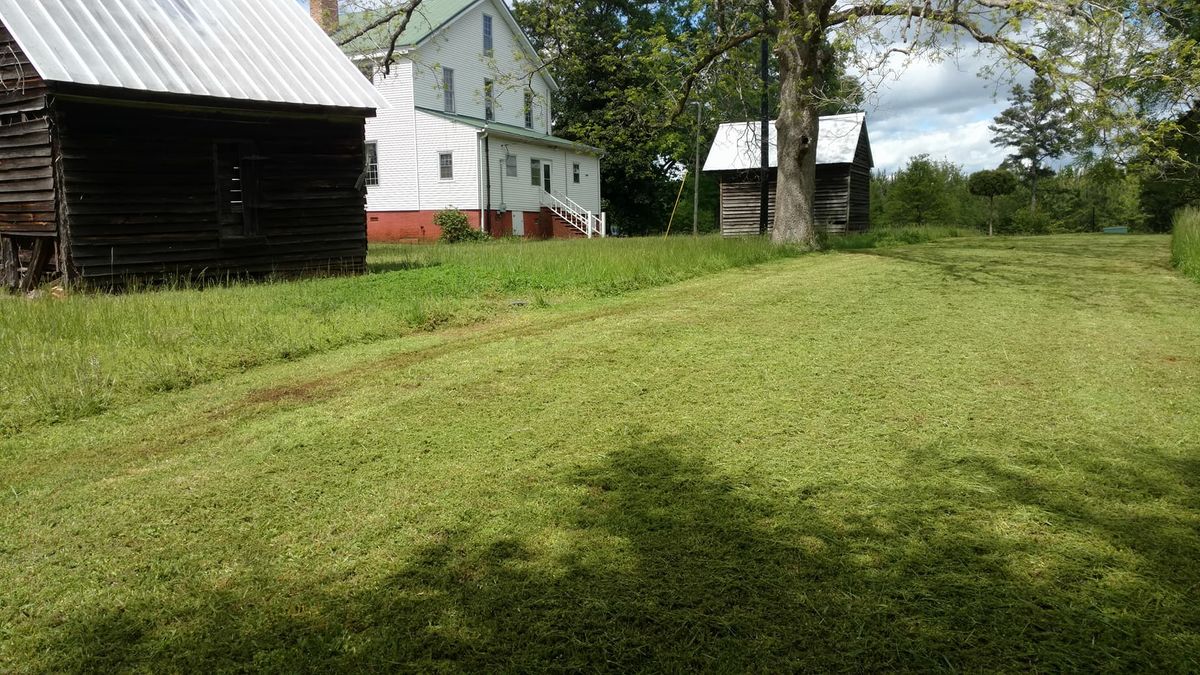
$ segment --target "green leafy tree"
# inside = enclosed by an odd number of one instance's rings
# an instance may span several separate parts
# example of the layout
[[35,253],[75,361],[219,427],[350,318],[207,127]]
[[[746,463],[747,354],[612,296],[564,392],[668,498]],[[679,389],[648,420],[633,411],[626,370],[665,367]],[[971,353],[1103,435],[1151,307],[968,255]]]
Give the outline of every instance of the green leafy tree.
[[958,202],[954,199],[954,184],[961,181],[961,169],[949,162],[931,160],[928,155],[923,154],[910,159],[907,165],[896,172],[889,187],[885,211],[888,222],[896,226],[953,225],[959,224]]
[[1063,157],[1076,145],[1076,135],[1066,97],[1055,96],[1053,84],[1042,76],[1034,79],[1029,89],[1016,84],[1012,90],[1012,105],[995,118],[995,124],[988,127],[994,133],[993,144],[1015,150],[1008,158],[1010,165],[1025,177],[1031,189],[1030,211],[1037,211],[1037,197],[1038,181],[1050,174],[1046,162]]
[[1167,151],[1159,152],[1151,151],[1144,154],[1136,164],[1142,178],[1139,201],[1149,229],[1156,232],[1171,232],[1175,214],[1181,207],[1200,203],[1200,102],[1197,102],[1189,111],[1162,126],[1170,127],[1162,132]]
[[1016,179],[1010,172],[1003,170],[981,170],[970,175],[968,184],[970,193],[977,196],[986,197],[989,205],[988,222],[988,236],[994,236],[995,208],[995,201],[996,197],[1009,195],[1016,191],[1017,185]]

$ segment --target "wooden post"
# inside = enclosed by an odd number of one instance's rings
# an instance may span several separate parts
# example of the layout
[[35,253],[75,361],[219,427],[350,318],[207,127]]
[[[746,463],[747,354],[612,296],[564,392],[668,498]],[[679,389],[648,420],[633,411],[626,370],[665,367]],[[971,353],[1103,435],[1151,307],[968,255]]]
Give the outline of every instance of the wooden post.
[[47,267],[53,251],[52,243],[49,238],[39,237],[35,240],[29,266],[21,280],[20,287],[21,292],[29,292],[35,289],[39,283]]
[[19,259],[15,241],[10,237],[0,237],[0,288],[8,290],[15,290],[20,280]]

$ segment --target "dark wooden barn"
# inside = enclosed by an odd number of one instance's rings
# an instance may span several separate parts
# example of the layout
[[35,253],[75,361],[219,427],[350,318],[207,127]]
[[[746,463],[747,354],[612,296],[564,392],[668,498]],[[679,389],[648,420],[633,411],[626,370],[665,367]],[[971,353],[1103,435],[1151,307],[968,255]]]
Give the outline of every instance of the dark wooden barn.
[[[821,117],[817,151],[815,214],[817,222],[830,233],[860,232],[869,229],[870,179],[873,161],[864,113]],[[721,124],[703,171],[717,174],[720,182],[720,227],[725,237],[759,234],[761,139],[758,123]],[[770,128],[770,158],[768,223],[773,225],[776,170],[777,165],[774,123]]]
[[361,271],[365,266],[366,238],[362,176],[364,168],[364,122],[382,103],[371,85],[293,0],[122,0],[115,5],[87,0],[0,0],[0,274],[5,285],[30,289],[51,275],[107,285],[138,277],[255,275]]

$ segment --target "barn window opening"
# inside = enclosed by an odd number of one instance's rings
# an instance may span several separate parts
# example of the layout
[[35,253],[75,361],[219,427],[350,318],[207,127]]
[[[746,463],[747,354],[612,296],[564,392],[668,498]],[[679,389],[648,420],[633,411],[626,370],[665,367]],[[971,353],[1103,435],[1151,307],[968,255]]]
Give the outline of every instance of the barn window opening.
[[378,148],[376,142],[368,142],[366,145],[365,160],[365,184],[368,186],[379,186],[379,180]]
[[4,114],[0,114],[0,127],[40,120],[45,119],[47,114],[44,109],[39,111],[29,111]]
[[540,160],[536,159],[530,159],[531,173],[531,186],[541,186],[542,177],[541,164]]
[[484,84],[484,93],[485,119],[488,121],[494,121],[494,85],[493,81],[489,79],[485,79]]
[[518,167],[517,156],[510,153],[506,155],[505,160],[506,176],[514,178],[518,176]]
[[581,180],[581,169],[580,164],[576,163],[573,166],[573,183],[579,184]]
[[442,78],[444,105],[444,112],[455,113],[454,71],[450,68],[442,67]]
[[439,162],[440,180],[453,180],[453,157],[452,153],[439,153]]
[[493,55],[493,20],[491,15],[483,14],[483,47],[484,55],[489,57]]
[[533,125],[533,96],[532,92],[526,91],[524,94],[524,122],[526,128],[532,129]]
[[214,163],[218,217],[222,237],[245,237],[257,234],[257,224],[255,208],[257,201],[258,184],[254,164],[254,149],[251,143],[239,141],[227,141],[214,144]]

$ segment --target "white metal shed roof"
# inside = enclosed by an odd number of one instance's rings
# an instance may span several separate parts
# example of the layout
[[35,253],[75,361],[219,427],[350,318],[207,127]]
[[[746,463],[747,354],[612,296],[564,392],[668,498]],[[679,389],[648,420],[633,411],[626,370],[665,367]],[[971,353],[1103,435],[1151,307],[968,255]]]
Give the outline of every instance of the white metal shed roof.
[[295,0],[0,0],[0,18],[41,76],[47,81],[239,100],[363,109],[387,107],[372,85],[320,29]]
[[[722,124],[719,128],[704,166],[704,171],[718,171],[758,169],[761,165],[761,139],[760,122]],[[865,123],[865,112],[820,117],[816,163],[821,164],[853,163],[861,131]],[[777,135],[774,122],[770,121],[769,165],[777,168]]]

